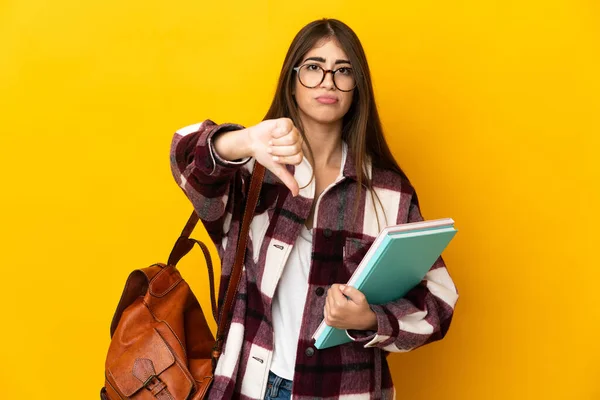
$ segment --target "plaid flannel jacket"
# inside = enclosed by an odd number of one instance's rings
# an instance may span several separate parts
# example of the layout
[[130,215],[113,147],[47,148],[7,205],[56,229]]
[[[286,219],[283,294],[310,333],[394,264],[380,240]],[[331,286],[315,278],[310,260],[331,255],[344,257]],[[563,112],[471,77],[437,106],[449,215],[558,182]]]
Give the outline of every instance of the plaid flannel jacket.
[[[377,316],[378,331],[348,331],[354,342],[318,351],[311,337],[322,320],[327,288],[334,283],[346,283],[382,227],[389,225],[422,220],[415,192],[408,182],[396,173],[372,167],[368,168],[379,202],[363,190],[357,200],[357,173],[352,156],[348,151],[342,176],[322,194],[315,210],[312,261],[309,278],[309,285],[298,346],[292,394],[293,399],[393,399],[396,394],[386,359],[387,352],[405,352],[444,337],[449,328],[458,294],[441,257],[435,263],[422,282],[403,298],[386,304],[370,306]],[[264,399],[273,350],[272,299],[290,251],[313,204],[315,188],[314,180],[294,198],[289,191],[271,172],[267,170],[254,219],[251,224],[247,252],[239,290],[234,304],[232,321],[216,371],[210,394],[210,399]],[[223,301],[224,293],[231,271],[244,203],[254,163],[253,159],[230,162],[221,159],[212,147],[211,139],[218,132],[241,129],[240,125],[228,124],[219,125],[208,120],[176,131],[171,146],[171,168],[175,179],[192,203],[208,233],[218,249],[222,267],[219,303]],[[289,168],[302,187],[311,181],[312,169],[306,158],[299,166]]]

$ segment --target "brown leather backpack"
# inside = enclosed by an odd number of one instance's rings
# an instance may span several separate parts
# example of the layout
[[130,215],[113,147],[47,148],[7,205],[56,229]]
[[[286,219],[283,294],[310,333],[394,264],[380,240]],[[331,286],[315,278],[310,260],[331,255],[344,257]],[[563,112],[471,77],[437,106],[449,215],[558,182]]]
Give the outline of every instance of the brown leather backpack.
[[[155,264],[147,268],[133,271],[128,278],[110,328],[111,340],[105,364],[105,384],[100,393],[102,400],[132,399],[139,400],[197,400],[206,398],[231,318],[231,310],[241,275],[250,224],[254,213],[265,171],[263,166],[256,163],[252,177],[237,245],[235,262],[222,307],[217,315],[212,264],[209,252],[203,243],[189,237],[198,221],[197,213],[192,214],[173,248],[167,264]],[[204,314],[196,298],[176,267],[178,261],[193,248],[194,244],[200,245],[206,259],[209,275],[213,318],[218,322],[216,341],[208,325]]]

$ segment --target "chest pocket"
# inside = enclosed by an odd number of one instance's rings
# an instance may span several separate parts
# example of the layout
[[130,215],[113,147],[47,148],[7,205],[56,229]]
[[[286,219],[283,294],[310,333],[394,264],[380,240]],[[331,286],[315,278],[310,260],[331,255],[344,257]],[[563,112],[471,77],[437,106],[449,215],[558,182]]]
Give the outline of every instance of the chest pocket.
[[372,245],[375,239],[363,239],[348,237],[345,241],[343,260],[344,267],[349,279],[352,274],[356,269]]
[[260,214],[266,211],[274,209],[276,207],[278,198],[279,198],[280,185],[272,184],[263,184],[260,193],[255,213]]

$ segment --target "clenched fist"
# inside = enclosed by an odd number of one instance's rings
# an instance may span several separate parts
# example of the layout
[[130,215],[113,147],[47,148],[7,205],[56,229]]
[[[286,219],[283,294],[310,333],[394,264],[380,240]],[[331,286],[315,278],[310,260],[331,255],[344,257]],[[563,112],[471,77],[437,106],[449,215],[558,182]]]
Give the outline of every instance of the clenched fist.
[[266,120],[248,129],[249,143],[251,155],[261,164],[276,175],[290,190],[294,196],[298,195],[299,189],[298,183],[285,167],[285,164],[296,165],[300,164],[303,158],[302,143],[302,137],[298,130],[290,119],[286,118]]

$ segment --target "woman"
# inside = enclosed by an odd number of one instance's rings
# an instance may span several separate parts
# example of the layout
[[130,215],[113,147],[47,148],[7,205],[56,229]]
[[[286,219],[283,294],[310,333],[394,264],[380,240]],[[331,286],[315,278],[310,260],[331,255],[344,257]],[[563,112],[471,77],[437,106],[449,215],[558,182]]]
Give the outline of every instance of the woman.
[[[218,248],[222,264],[221,299],[232,268],[244,200],[254,163],[259,162],[267,168],[255,216],[252,221],[244,271],[234,309],[232,323],[216,371],[209,398],[282,399],[348,398],[357,399],[393,399],[395,392],[386,360],[386,352],[404,352],[442,338],[448,330],[458,295],[442,259],[438,260],[423,281],[402,299],[382,305],[369,305],[361,292],[344,285],[381,229],[388,225],[422,220],[415,191],[395,161],[384,139],[374,99],[369,70],[363,49],[355,33],[339,20],[323,19],[308,24],[295,37],[285,58],[274,100],[263,122],[248,128],[233,124],[218,125],[209,120],[179,130],[174,136],[171,158],[174,177],[192,202],[211,238]],[[328,325],[346,330],[354,342],[322,350],[315,350],[311,336],[324,318]]]

